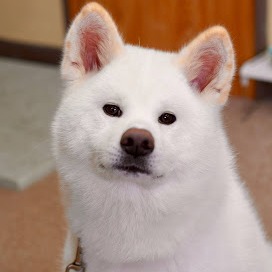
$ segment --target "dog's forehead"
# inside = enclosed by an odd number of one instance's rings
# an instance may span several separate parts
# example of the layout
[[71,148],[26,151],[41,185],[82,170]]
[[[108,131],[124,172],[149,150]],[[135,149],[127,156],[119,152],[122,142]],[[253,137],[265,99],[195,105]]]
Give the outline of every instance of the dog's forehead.
[[178,96],[177,88],[181,89],[180,85],[184,84],[184,88],[187,86],[185,78],[175,65],[175,54],[131,46],[127,46],[127,51],[100,72],[93,83],[100,85],[99,89],[102,91],[101,95],[126,97],[126,99],[130,100],[142,99],[142,103],[146,102],[150,99],[158,99],[162,96],[165,98],[171,96]]
[[128,78],[134,80],[136,84],[152,84],[159,85],[158,78],[160,81],[173,80],[174,74],[177,70],[174,64],[175,56],[177,55],[166,52],[146,48],[131,46],[127,46],[125,54],[120,58],[117,64],[123,71],[126,75],[123,79]]

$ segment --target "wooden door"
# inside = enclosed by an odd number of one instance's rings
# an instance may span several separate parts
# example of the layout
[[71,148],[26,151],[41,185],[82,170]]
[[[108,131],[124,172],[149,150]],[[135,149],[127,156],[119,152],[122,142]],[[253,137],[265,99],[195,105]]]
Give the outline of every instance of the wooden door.
[[[97,0],[97,2],[103,5],[112,15],[118,26],[120,31],[123,35],[125,41],[132,44],[139,44],[142,46],[156,48],[164,50],[177,50],[185,43],[196,36],[199,32],[210,26],[217,24],[224,25],[229,31],[233,40],[236,52],[238,70],[240,65],[255,54],[255,27],[254,0],[229,0],[225,1],[211,0]],[[247,88],[243,88],[239,82],[239,77],[237,73],[231,94],[254,98],[255,94],[255,87],[253,83]],[[90,1],[82,0],[66,0],[67,7],[68,19],[71,22],[73,18],[83,5]]]

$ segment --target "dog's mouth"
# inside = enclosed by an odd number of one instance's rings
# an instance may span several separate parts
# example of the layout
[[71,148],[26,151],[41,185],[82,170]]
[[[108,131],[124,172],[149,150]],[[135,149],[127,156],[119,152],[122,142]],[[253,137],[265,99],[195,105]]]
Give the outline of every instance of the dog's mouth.
[[141,157],[135,158],[131,156],[120,156],[120,157],[111,164],[112,163],[105,165],[100,163],[99,165],[100,169],[107,170],[112,170],[120,173],[127,176],[138,177],[142,176],[143,175],[153,176],[152,166],[152,162],[150,162],[145,158]]
[[115,165],[114,168],[118,170],[126,172],[128,174],[136,175],[139,174],[144,174],[149,175],[152,173],[149,170],[144,167],[142,167],[135,165],[131,164],[133,165],[125,165],[121,164],[123,165]]

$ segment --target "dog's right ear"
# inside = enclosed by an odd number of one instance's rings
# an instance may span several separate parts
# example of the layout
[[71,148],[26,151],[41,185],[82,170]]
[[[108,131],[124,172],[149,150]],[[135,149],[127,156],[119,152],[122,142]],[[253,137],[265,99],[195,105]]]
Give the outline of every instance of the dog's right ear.
[[214,26],[201,33],[179,53],[178,64],[180,68],[184,73],[188,81],[189,85],[203,97],[215,104],[224,105],[228,98],[235,69],[235,60],[233,46],[229,35],[226,29],[221,26]]
[[116,26],[111,17],[103,7],[96,3],[91,3],[84,6],[73,22],[66,36],[63,55],[63,59],[61,65],[61,70],[62,78],[68,81],[73,82],[81,79],[86,74],[90,72],[96,73],[123,51],[124,47],[123,41],[119,34]]

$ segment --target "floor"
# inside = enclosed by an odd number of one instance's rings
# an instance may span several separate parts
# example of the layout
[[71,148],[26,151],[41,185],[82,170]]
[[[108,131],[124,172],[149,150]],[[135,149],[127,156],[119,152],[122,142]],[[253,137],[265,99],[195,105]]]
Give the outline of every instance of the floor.
[[[65,222],[63,214],[63,209],[60,203],[60,197],[58,187],[58,179],[56,173],[52,174],[31,186],[22,192],[18,192],[5,189],[0,189],[0,212],[1,216],[0,225],[0,257],[1,269],[6,272],[29,271],[36,271],[43,272],[54,271],[58,272],[61,253],[61,246],[63,242],[65,231]],[[265,226],[268,235],[272,240],[272,215],[271,217],[272,206],[272,100],[258,103],[239,99],[233,99],[226,109],[224,116],[226,127],[237,157],[239,171],[250,191],[257,209]]]
[[0,225],[0,263],[1,271],[6,272],[56,272],[60,271],[60,261],[61,245],[63,241],[65,230],[65,222],[63,216],[63,210],[60,201],[60,197],[58,189],[57,175],[53,173],[42,180],[33,184],[32,186],[23,191],[19,192],[7,189],[0,189],[0,212],[1,216]]
[[50,139],[50,126],[61,92],[61,84],[59,70],[57,66],[0,57],[0,121],[1,125],[0,134],[0,186],[5,186],[9,188],[20,190],[25,188],[42,177],[53,171],[54,167],[54,161],[51,156]]

